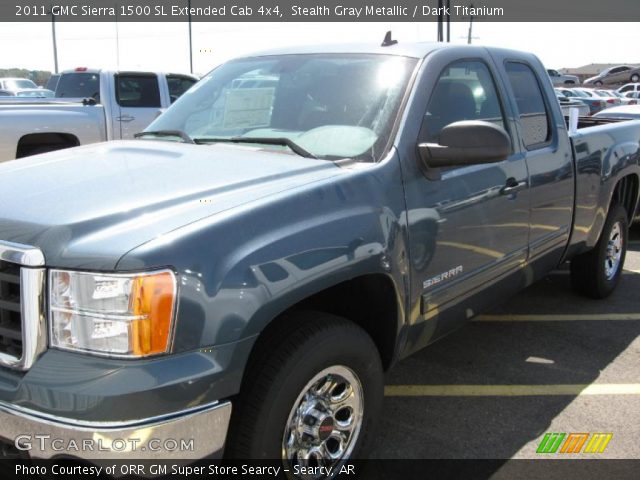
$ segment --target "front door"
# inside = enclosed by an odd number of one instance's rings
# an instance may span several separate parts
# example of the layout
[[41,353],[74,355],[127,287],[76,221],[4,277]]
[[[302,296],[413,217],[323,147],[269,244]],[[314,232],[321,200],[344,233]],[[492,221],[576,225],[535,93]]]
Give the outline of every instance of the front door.
[[[416,143],[437,143],[440,131],[447,125],[460,120],[485,120],[503,128],[511,135],[513,146],[512,155],[497,163],[445,168],[424,172],[417,171],[418,157],[405,163],[405,179],[412,279],[412,322],[418,323],[439,317],[441,313],[474,292],[504,278],[520,268],[528,256],[529,212],[528,174],[525,159],[514,141],[513,121],[508,117],[489,57],[454,62],[438,68],[439,74],[432,89]],[[455,320],[437,328],[442,331],[457,326]],[[420,347],[425,339],[415,338],[416,347]],[[468,311],[463,315],[470,316],[478,312]],[[428,67],[432,69],[437,62],[431,61]]]

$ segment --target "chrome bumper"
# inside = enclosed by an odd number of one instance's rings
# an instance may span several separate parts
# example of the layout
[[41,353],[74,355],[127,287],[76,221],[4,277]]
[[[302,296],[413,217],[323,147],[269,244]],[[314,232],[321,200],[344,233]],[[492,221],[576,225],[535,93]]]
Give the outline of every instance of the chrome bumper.
[[231,411],[231,402],[219,402],[170,415],[120,423],[98,422],[83,422],[75,420],[41,415],[36,412],[0,402],[0,435],[32,458],[73,457],[89,460],[114,459],[197,459],[213,456],[220,456],[224,447]]

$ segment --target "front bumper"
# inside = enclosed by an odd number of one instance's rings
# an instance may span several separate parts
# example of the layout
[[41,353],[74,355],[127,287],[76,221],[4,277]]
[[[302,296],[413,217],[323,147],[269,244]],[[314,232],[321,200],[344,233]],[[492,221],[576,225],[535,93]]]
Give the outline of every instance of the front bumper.
[[44,415],[0,401],[0,435],[19,450],[23,450],[32,458],[72,457],[87,460],[118,459],[199,459],[207,457],[220,457],[224,447],[231,411],[231,402],[218,402],[169,415],[119,423],[104,422],[86,422]]

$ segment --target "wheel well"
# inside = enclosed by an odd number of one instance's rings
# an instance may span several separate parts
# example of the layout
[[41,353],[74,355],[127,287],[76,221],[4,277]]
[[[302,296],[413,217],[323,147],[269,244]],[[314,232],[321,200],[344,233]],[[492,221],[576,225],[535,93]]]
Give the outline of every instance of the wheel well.
[[17,145],[16,158],[21,158],[38,153],[42,153],[81,145],[78,138],[71,134],[50,132],[45,133],[28,134],[21,137]]
[[612,196],[611,204],[618,203],[623,206],[626,211],[629,222],[632,222],[635,215],[635,211],[638,198],[638,178],[634,175],[629,175],[622,178],[617,184]]
[[392,282],[387,276],[379,274],[372,274],[359,277],[341,283],[313,295],[292,306],[271,322],[261,334],[261,336],[283,321],[289,321],[293,317],[289,314],[295,311],[310,310],[328,313],[342,317],[352,321],[362,327],[372,338],[378,349],[383,366],[386,370],[392,365],[394,358],[398,328],[398,305],[396,291]]

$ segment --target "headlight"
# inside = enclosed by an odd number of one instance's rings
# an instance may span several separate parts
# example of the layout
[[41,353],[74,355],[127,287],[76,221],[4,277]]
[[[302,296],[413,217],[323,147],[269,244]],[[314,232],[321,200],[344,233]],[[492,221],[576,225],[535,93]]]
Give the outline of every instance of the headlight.
[[49,286],[51,345],[62,349],[92,352],[117,356],[138,357],[168,352],[170,346],[176,291],[175,275],[168,270],[137,274],[104,274],[51,270]]

